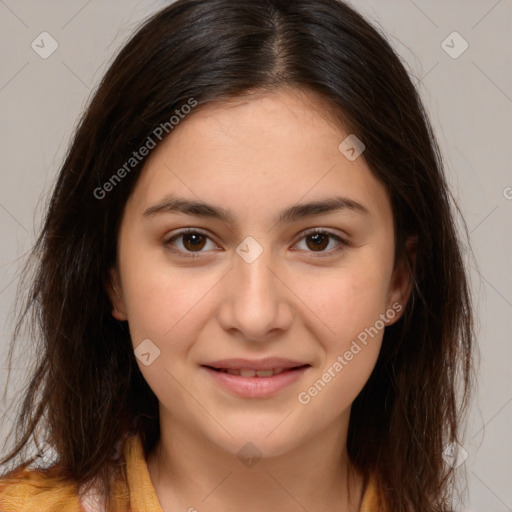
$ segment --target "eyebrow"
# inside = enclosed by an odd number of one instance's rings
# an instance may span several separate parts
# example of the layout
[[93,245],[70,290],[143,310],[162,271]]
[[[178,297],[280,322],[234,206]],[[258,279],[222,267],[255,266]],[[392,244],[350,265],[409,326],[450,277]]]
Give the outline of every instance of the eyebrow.
[[[345,197],[333,197],[321,200],[300,204],[294,205],[283,210],[275,220],[275,224],[289,224],[308,217],[339,211],[350,211],[365,215],[370,215],[369,210],[359,202]],[[235,225],[235,215],[229,210],[200,201],[194,201],[178,197],[167,197],[162,201],[148,208],[144,211],[143,216],[152,216],[157,214],[172,213],[179,213],[206,218],[210,218],[219,220],[227,224]]]

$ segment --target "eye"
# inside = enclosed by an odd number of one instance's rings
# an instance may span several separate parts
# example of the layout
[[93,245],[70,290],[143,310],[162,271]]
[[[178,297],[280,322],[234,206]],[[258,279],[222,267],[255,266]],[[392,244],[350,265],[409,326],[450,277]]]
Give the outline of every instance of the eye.
[[[320,253],[313,256],[318,257],[329,256],[343,249],[348,246],[348,242],[336,234],[321,228],[315,228],[304,233],[301,241],[305,239],[306,250],[307,252]],[[333,239],[337,244],[334,249],[325,250]]]
[[[208,249],[208,240],[211,244],[210,250],[218,247],[207,234],[196,228],[187,228],[176,233],[172,236],[165,240],[164,245],[172,251],[184,257],[197,258],[198,254],[202,253],[204,248]],[[314,228],[304,233],[300,241],[306,240],[306,248],[300,250],[306,250],[307,252],[318,253],[313,256],[318,257],[329,256],[343,249],[349,245],[348,242],[336,234],[327,230],[320,228]],[[337,244],[333,249],[325,250],[333,239]],[[180,243],[176,245],[176,241],[181,239]],[[175,246],[180,244],[181,248]]]
[[[198,257],[193,253],[201,253],[203,248],[208,245],[207,244],[208,239],[213,247],[209,248],[216,248],[217,246],[209,237],[207,234],[195,228],[189,228],[176,233],[165,241],[164,245],[174,252],[180,253],[181,256],[194,258]],[[176,249],[174,242],[179,239],[182,239],[179,244],[184,249]]]

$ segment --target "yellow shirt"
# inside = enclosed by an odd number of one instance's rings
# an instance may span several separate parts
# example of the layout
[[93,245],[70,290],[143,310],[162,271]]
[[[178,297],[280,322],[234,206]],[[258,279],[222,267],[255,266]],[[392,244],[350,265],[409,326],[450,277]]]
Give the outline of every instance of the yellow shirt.
[[[96,512],[102,510],[96,507],[94,498],[80,495],[76,485],[71,482],[65,485],[55,486],[52,478],[55,474],[52,468],[45,469],[30,469],[23,467],[16,469],[0,480],[0,512]],[[138,435],[127,436],[123,449],[126,471],[119,477],[114,486],[114,507],[108,512],[163,512],[149,475],[141,441]],[[374,480],[370,482],[365,491],[360,512],[382,512],[383,508],[380,504],[376,486]]]

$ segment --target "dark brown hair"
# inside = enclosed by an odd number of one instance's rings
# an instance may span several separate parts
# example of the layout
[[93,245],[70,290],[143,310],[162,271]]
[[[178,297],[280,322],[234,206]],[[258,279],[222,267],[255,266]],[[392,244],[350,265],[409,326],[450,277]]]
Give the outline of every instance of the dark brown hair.
[[42,230],[25,271],[30,285],[15,329],[8,361],[23,324],[33,325],[33,342],[38,359],[16,425],[16,447],[1,461],[3,465],[19,455],[42,423],[46,428],[48,442],[58,454],[62,479],[85,483],[98,476],[107,491],[112,470],[116,469],[113,446],[128,429],[140,432],[146,453],[150,453],[159,437],[158,400],[145,381],[136,362],[127,325],[114,319],[105,287],[108,268],[116,262],[116,240],[123,209],[144,164],[144,158],[99,199],[97,192],[174,112],[193,99],[199,105],[286,86],[313,92],[331,105],[341,123],[365,143],[364,160],[390,193],[396,231],[396,262],[410,262],[405,240],[417,236],[416,263],[408,265],[415,278],[412,294],[401,320],[386,328],[379,358],[371,377],[352,406],[348,439],[349,460],[366,477],[376,474],[390,511],[448,511],[454,471],[441,458],[446,444],[459,440],[461,420],[466,410],[471,387],[473,330],[470,296],[451,202],[436,141],[418,94],[406,70],[384,37],[349,6],[336,0],[178,0],[147,20],[119,53],[102,80],[78,126],[55,185]]

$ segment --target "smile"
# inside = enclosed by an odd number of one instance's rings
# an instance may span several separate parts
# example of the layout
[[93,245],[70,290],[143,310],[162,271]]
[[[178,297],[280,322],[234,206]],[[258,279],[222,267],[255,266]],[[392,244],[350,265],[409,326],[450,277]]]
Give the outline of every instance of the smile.
[[311,366],[309,364],[299,366],[286,368],[278,367],[266,369],[228,368],[217,368],[205,365],[201,366],[218,386],[223,390],[240,397],[245,398],[266,398],[275,395],[297,381]]
[[215,368],[212,367],[213,370],[222,372],[227,373],[231,375],[237,375],[243,377],[270,377],[281,373],[285,371],[291,371],[301,367],[289,368],[277,368],[264,370],[244,369]]

